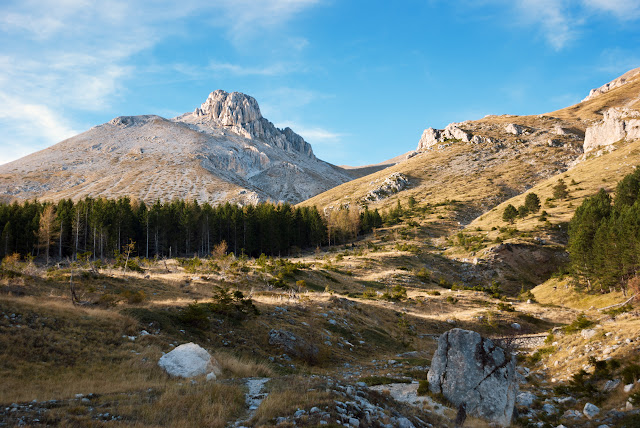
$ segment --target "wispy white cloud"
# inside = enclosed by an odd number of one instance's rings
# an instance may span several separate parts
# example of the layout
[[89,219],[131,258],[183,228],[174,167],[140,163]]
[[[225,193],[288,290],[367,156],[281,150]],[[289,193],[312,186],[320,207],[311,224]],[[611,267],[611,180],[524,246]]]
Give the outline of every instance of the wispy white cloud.
[[639,19],[640,15],[640,2],[637,0],[582,0],[585,6],[597,12],[606,12],[611,13],[623,21]]
[[[266,0],[259,2],[248,0],[202,2],[198,0],[184,0],[177,3],[171,0],[155,0],[145,3],[120,0],[7,0],[0,4],[0,98],[8,102],[0,111],[0,121],[3,125],[4,136],[0,144],[12,147],[13,152],[20,153],[51,144],[75,132],[78,111],[101,111],[108,108],[115,99],[126,94],[126,82],[141,71],[134,58],[172,35],[185,35],[185,19],[196,16],[202,21],[221,28],[229,41],[248,40],[267,30],[277,31],[298,13],[316,4],[319,0]],[[251,66],[212,61],[209,71],[240,76],[273,76],[285,74],[296,68],[291,64],[279,63],[263,66]],[[185,65],[176,67],[176,71],[195,77],[202,76],[202,70]],[[287,36],[293,49],[304,49],[308,43],[306,39]]]
[[304,139],[313,144],[315,142],[319,144],[332,144],[339,143],[341,138],[348,134],[339,133],[325,129],[321,127],[308,126],[303,124],[289,121],[284,122],[280,122],[275,124],[277,127],[282,129],[288,127],[298,134],[302,136]]
[[518,23],[530,26],[538,27],[540,34],[552,48],[559,51],[567,47],[574,41],[580,38],[583,32],[588,31],[588,24],[596,16],[600,16],[604,13],[609,14],[615,19],[622,21],[631,21],[640,18],[640,2],[636,0],[581,0],[577,1],[565,0],[518,0],[512,1],[498,0],[498,3],[503,4],[508,8],[515,10]]

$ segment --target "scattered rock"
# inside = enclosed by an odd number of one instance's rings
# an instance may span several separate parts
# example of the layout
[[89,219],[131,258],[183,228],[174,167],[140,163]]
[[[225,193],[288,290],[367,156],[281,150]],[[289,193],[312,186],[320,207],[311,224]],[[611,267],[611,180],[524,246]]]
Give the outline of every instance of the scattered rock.
[[583,414],[589,419],[592,419],[599,414],[600,410],[598,407],[591,403],[586,403],[583,410]]
[[511,422],[518,388],[515,376],[515,360],[501,348],[497,346],[489,339],[483,338],[476,332],[455,328],[440,336],[428,375],[429,387],[432,392],[441,393],[456,407],[464,403],[467,414],[483,418],[503,426],[508,426]]
[[520,406],[527,407],[531,407],[533,404],[538,398],[536,395],[528,391],[524,392],[522,392],[517,395],[517,404]]
[[210,373],[216,375],[220,374],[220,369],[217,362],[205,349],[194,343],[187,343],[177,347],[170,352],[162,356],[158,361],[158,365],[164,369],[169,375],[178,377],[189,378]]
[[617,388],[621,381],[620,379],[616,379],[614,380],[608,380],[603,387],[604,391],[612,391],[616,388]]
[[275,346],[279,346],[286,352],[297,358],[303,359],[309,361],[313,361],[317,357],[319,350],[315,345],[308,343],[303,339],[288,331],[284,330],[276,330],[274,329],[269,332],[269,344]]
[[598,330],[592,329],[583,329],[581,332],[582,337],[586,340],[590,339],[591,338],[596,335],[597,331]]

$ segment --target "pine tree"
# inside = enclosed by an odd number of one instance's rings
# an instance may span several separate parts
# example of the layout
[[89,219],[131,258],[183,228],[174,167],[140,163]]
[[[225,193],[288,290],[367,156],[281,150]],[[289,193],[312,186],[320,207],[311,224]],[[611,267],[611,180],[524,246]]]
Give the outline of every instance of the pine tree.
[[555,199],[559,199],[561,200],[567,198],[568,194],[568,189],[563,179],[559,179],[557,183],[553,188],[553,196]]
[[513,205],[509,204],[505,209],[502,216],[503,221],[511,223],[513,223],[518,214],[518,211]]
[[524,205],[529,213],[536,213],[540,210],[541,206],[539,197],[534,193],[533,192],[526,195]]

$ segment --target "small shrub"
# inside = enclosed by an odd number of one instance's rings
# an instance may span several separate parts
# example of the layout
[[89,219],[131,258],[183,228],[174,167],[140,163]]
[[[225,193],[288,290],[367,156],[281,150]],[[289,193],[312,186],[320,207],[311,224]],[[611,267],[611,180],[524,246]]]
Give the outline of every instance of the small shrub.
[[509,303],[499,302],[497,305],[497,309],[501,311],[510,312],[515,312],[515,308]]
[[429,392],[429,382],[426,380],[421,380],[420,379],[419,384],[417,391],[417,395],[420,396],[424,396],[428,394]]
[[624,367],[621,373],[624,384],[630,384],[636,382],[640,379],[640,365],[635,364],[631,364],[625,367]]
[[588,319],[584,313],[580,313],[577,317],[575,321],[568,325],[563,327],[563,329],[567,334],[575,333],[584,329],[586,329],[594,325],[594,322]]
[[397,383],[404,383],[406,384],[411,383],[411,379],[397,378],[381,376],[367,376],[369,377],[364,377],[359,380],[365,383],[369,386],[382,385]]
[[458,301],[458,299],[452,296],[447,296],[445,300],[447,301],[445,302],[452,304],[456,304]]
[[544,347],[540,348],[534,352],[531,356],[528,357],[528,359],[531,364],[535,364],[539,362],[545,355],[550,355],[557,350],[556,349],[556,348],[552,346],[548,347]]
[[431,271],[425,268],[423,268],[418,271],[415,275],[418,279],[424,283],[428,283],[431,279]]

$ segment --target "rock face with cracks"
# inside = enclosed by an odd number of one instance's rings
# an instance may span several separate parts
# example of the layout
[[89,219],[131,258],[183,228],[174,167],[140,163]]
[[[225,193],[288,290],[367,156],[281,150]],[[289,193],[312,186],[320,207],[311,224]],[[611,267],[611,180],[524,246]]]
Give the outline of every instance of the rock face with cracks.
[[159,359],[158,365],[164,369],[169,375],[178,377],[189,378],[201,375],[208,374],[207,379],[215,378],[220,372],[217,362],[205,349],[194,343],[188,343],[179,346]]
[[485,419],[501,426],[510,426],[518,389],[515,374],[515,359],[491,341],[482,337],[476,332],[455,328],[441,335],[428,375],[430,392],[443,394],[455,407],[464,406],[467,414]]

